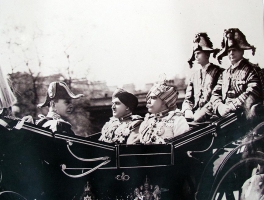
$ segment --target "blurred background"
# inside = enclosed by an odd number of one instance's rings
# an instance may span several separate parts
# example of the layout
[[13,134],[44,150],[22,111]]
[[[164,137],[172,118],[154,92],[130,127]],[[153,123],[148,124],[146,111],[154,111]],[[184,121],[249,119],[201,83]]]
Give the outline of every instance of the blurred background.
[[[256,47],[256,55],[252,56],[251,51],[245,52],[245,56],[252,62],[264,67],[263,9],[263,0],[250,1],[246,0],[173,0],[110,0],[63,0],[48,0],[44,1],[36,0],[0,0],[0,64],[11,85],[18,100],[13,109],[17,117],[31,115],[36,118],[39,113],[47,113],[47,109],[39,109],[35,106],[44,100],[49,83],[53,81],[65,81],[75,93],[82,93],[86,96],[80,100],[74,101],[75,107],[73,114],[68,120],[73,124],[73,129],[77,135],[86,136],[98,132],[111,115],[111,96],[116,87],[121,87],[137,95],[140,103],[135,113],[143,116],[147,111],[145,107],[145,95],[150,88],[159,78],[159,74],[166,74],[167,83],[178,88],[180,94],[178,104],[179,108],[183,99],[187,81],[189,77],[196,68],[190,69],[187,62],[192,52],[192,42],[196,32],[207,32],[213,43],[215,48],[220,48],[224,29],[231,28],[238,28],[246,35],[248,42]],[[222,67],[227,68],[228,60],[224,57]],[[211,58],[211,62],[217,64],[216,60]]]

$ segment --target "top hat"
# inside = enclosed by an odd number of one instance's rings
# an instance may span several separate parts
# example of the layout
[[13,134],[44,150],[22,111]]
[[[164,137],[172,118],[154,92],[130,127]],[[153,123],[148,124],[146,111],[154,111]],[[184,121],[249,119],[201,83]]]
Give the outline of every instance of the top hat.
[[252,50],[252,55],[256,54],[255,53],[256,48],[248,43],[246,39],[246,36],[237,28],[229,28],[231,29],[226,29],[224,30],[223,39],[221,45],[222,49],[220,51],[217,55],[217,59],[220,63],[223,57],[228,55],[228,49],[231,48],[237,48],[243,50]]
[[190,68],[192,68],[193,60],[194,62],[195,58],[194,52],[197,51],[203,51],[211,53],[214,53],[214,55],[219,52],[219,49],[215,49],[213,48],[213,44],[207,34],[208,33],[202,32],[196,34],[194,39],[193,42],[193,50],[191,58],[188,61]]
[[51,82],[49,85],[48,89],[44,103],[36,105],[38,106],[36,107],[42,107],[49,106],[49,104],[51,100],[60,99],[76,99],[81,97],[85,95],[81,94],[79,94],[77,95],[73,94],[71,90],[69,88],[65,82]]

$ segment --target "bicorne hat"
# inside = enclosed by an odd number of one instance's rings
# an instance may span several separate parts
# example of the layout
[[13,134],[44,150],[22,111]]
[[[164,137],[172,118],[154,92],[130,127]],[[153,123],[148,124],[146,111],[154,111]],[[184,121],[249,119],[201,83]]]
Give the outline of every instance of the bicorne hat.
[[218,60],[220,64],[223,57],[228,55],[228,49],[231,48],[236,48],[244,50],[252,50],[252,55],[256,54],[255,53],[256,48],[248,43],[246,39],[246,36],[237,28],[229,28],[231,29],[226,29],[224,30],[223,39],[221,45],[222,49],[220,51],[217,55],[217,60]]
[[191,69],[192,67],[194,59],[195,61],[195,56],[194,52],[197,51],[203,51],[211,53],[214,53],[214,57],[219,51],[219,49],[215,49],[213,48],[213,44],[207,34],[208,33],[202,32],[196,34],[194,39],[193,42],[193,50],[191,58],[188,61]]
[[60,99],[76,99],[81,97],[85,95],[81,94],[79,94],[77,95],[73,94],[71,90],[69,88],[65,82],[51,82],[49,85],[48,89],[44,103],[36,105],[38,106],[36,107],[42,107],[49,106],[49,104],[51,100]]

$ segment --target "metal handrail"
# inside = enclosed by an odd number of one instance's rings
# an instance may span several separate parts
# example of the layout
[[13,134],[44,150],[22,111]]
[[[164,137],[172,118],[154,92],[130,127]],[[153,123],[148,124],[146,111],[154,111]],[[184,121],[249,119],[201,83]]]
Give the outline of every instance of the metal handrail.
[[109,158],[108,156],[96,158],[87,159],[83,158],[77,156],[71,151],[70,146],[72,146],[73,143],[71,141],[67,141],[68,145],[67,143],[67,148],[69,152],[70,152],[72,156],[81,161],[88,162],[90,162],[102,160],[108,160]]
[[[107,160],[101,163],[95,167],[86,172],[82,173],[83,174],[71,175],[73,174],[69,174],[64,170],[67,170],[67,168],[65,164],[61,165],[62,169],[61,169],[64,174],[72,178],[79,178],[87,175],[91,173],[99,168],[104,165],[105,165],[111,161],[112,160]],[[73,169],[71,168],[71,170],[75,170]]]

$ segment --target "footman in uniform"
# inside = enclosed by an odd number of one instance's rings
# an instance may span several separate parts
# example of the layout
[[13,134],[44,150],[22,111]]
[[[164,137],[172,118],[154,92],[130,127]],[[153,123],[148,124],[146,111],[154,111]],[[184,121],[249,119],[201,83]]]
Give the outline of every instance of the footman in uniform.
[[257,106],[262,104],[263,97],[262,96],[262,90],[261,81],[260,77],[258,73],[259,67],[256,65],[251,63],[243,57],[244,53],[244,50],[252,50],[254,56],[255,47],[248,43],[245,36],[239,29],[235,28],[231,28],[224,31],[224,37],[222,43],[222,49],[217,56],[220,61],[224,56],[228,56],[231,64],[223,73],[220,77],[216,86],[213,92],[211,100],[213,107],[215,113],[220,116],[223,116],[231,112],[244,111],[249,120],[253,116]]
[[[255,117],[262,105],[263,98],[262,93],[261,77],[259,74],[260,69],[258,66],[251,63],[243,57],[244,53],[244,50],[252,50],[254,56],[255,47],[248,43],[244,34],[238,28],[232,28],[224,31],[224,37],[222,43],[222,49],[217,56],[217,59],[221,61],[222,57],[228,56],[231,64],[222,74],[219,78],[217,84],[212,93],[211,102],[215,114],[219,116],[224,116],[231,112],[238,113],[245,113],[247,120],[245,124],[241,124],[239,130],[233,129],[226,134],[235,140],[237,133],[241,138],[241,133],[243,134],[247,133],[248,129],[253,126],[249,123],[256,121]],[[236,146],[228,145],[224,144],[224,148],[219,148],[215,155],[211,159],[203,173],[196,196],[196,200],[201,200],[209,198],[209,194],[212,184],[217,173],[222,163],[227,162],[229,154]],[[226,190],[228,193],[228,184]],[[226,140],[227,136],[223,139]],[[235,142],[231,144],[237,144]]]
[[47,115],[46,116],[42,115],[39,115],[40,119],[36,120],[36,125],[42,126],[42,127],[51,129],[53,133],[54,132],[59,131],[57,132],[69,134],[74,134],[74,133],[71,128],[71,124],[63,119],[65,117],[72,112],[73,106],[71,102],[72,99],[77,99],[85,95],[81,94],[77,95],[73,94],[71,90],[69,88],[66,83],[62,82],[52,82],[51,84],[50,82],[44,103],[37,105],[41,108],[46,106],[49,107],[49,111]]
[[[185,99],[182,105],[182,111],[185,115],[186,119],[191,121],[192,120],[200,122],[208,120],[212,115],[212,109],[206,105],[209,101],[211,97],[212,92],[217,83],[219,77],[223,70],[223,69],[216,65],[209,62],[210,54],[213,53],[217,53],[218,49],[213,49],[213,44],[207,34],[208,33],[199,33],[195,35],[192,56],[188,62],[192,68],[193,63],[194,59],[200,67],[200,69],[196,70],[191,77],[187,87]],[[199,114],[202,113],[202,116]]]

